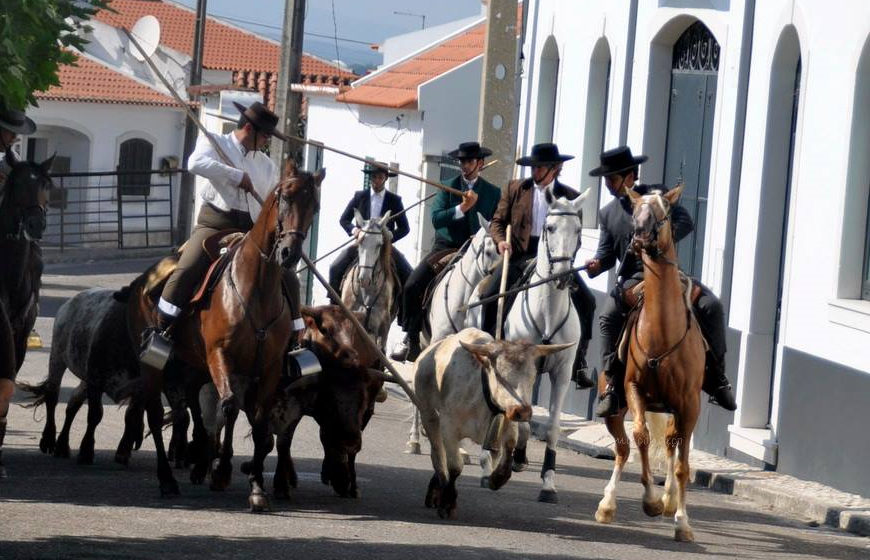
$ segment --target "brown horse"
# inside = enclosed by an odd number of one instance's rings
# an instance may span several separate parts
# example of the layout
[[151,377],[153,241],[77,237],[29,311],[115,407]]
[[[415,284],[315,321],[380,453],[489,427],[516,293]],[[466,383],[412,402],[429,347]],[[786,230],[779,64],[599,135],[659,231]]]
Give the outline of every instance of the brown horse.
[[[641,254],[644,267],[644,281],[642,303],[636,322],[628,321],[629,336],[627,350],[625,384],[627,402],[633,418],[633,437],[641,456],[644,512],[650,516],[675,514],[677,541],[690,542],[694,540],[686,511],[686,487],[689,476],[689,445],[700,409],[700,397],[705,365],[705,348],[700,328],[693,315],[680,274],[670,221],[670,209],[678,200],[682,190],[681,186],[664,193],[655,191],[643,196],[628,190],[633,207],[633,248]],[[625,408],[617,415],[607,418],[607,427],[616,442],[616,461],[612,475],[595,515],[597,522],[612,522],[616,509],[615,490],[629,454],[629,444],[624,427]],[[667,457],[667,474],[663,496],[657,493],[649,464],[650,431],[654,432],[652,442],[659,441],[666,424],[660,415],[652,414],[647,426],[647,411],[669,412],[674,415],[664,434]],[[599,390],[603,391],[604,377],[599,378]]]
[[46,228],[48,193],[52,185],[49,171],[54,157],[40,164],[29,162],[18,162],[10,149],[6,151],[6,160],[12,167],[5,184],[0,186],[0,478],[7,476],[2,461],[2,451],[6,430],[9,405],[14,393],[14,384],[17,373],[23,363],[27,347],[27,339],[36,320],[42,268],[41,250],[38,244]]
[[[251,423],[255,448],[249,479],[251,487],[250,502],[253,511],[261,511],[269,507],[263,487],[263,461],[273,446],[268,421],[292,333],[290,312],[282,290],[285,269],[294,269],[301,255],[303,242],[319,206],[320,186],[326,171],[315,173],[295,172],[277,186],[264,201],[263,208],[253,227],[236,249],[216,286],[202,304],[177,320],[175,328],[175,356],[195,370],[208,371],[220,398],[220,403],[214,444],[220,455],[211,474],[211,489],[222,490],[229,485],[232,468],[232,428],[240,409],[245,411]],[[163,410],[160,398],[161,372],[143,364],[146,409],[158,456],[158,476],[162,495],[177,495],[179,491],[164,449],[161,433]],[[137,334],[155,319],[154,289],[148,289],[147,279],[130,302],[138,309],[131,313],[130,330]],[[159,280],[167,274],[157,266],[147,274]],[[220,442],[220,431],[225,427],[224,440]]]

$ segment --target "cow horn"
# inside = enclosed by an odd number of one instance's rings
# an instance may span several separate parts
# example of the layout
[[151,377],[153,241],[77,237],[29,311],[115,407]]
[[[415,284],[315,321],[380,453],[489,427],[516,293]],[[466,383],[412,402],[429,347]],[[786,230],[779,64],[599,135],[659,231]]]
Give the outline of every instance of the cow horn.
[[307,374],[309,375],[304,375],[292,382],[287,388],[287,392],[298,391],[303,391],[316,386],[319,382],[319,374]]
[[368,368],[369,374],[377,378],[379,378],[384,382],[395,382],[392,375],[380,370],[372,368]]

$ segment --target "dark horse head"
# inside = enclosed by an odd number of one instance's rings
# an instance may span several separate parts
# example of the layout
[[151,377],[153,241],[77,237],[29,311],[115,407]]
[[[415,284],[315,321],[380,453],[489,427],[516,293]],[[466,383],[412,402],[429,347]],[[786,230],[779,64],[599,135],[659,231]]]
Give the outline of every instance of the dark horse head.
[[54,156],[39,164],[32,162],[18,162],[10,149],[6,151],[6,160],[12,167],[2,191],[2,202],[0,202],[0,234],[6,240],[18,240],[37,241],[41,239],[47,225],[46,217],[49,191],[52,186],[49,172]]
[[277,225],[276,236],[272,252],[278,264],[285,268],[295,268],[302,254],[303,245],[307,232],[320,205],[320,185],[325,176],[325,169],[312,173],[299,171],[294,167],[290,167],[290,174],[278,185],[277,208]]

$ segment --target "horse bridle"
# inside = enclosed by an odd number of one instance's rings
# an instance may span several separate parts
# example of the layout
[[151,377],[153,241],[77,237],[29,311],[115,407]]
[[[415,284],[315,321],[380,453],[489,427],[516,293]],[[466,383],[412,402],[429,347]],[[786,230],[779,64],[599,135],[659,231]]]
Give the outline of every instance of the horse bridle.
[[[4,232],[2,239],[9,241],[21,241],[22,239],[30,241],[26,234],[24,223],[27,211],[36,208],[40,211],[43,218],[46,218],[48,213],[48,205],[46,201],[46,204],[31,204],[21,207],[17,207],[20,213],[14,231],[8,232]],[[8,179],[5,185],[0,185],[0,210],[6,199],[6,192],[10,182]],[[9,199],[11,206],[12,204],[11,199]]]
[[[471,238],[469,247],[472,251],[474,256],[474,262],[476,270],[481,276],[485,276],[487,272],[480,263],[480,257],[485,254],[486,242],[486,237],[484,236],[477,250],[475,250],[474,237]],[[461,265],[461,261],[460,259],[459,268],[459,272],[466,284],[473,288],[476,285],[469,281]]]
[[[658,248],[658,241],[659,233],[666,224],[671,221],[672,205],[667,205],[666,209],[662,218],[656,220],[653,226],[651,238],[648,244],[651,248],[646,248],[635,235],[635,233],[632,233],[632,242],[630,247],[634,248],[636,246],[635,252],[640,251],[644,252],[650,257],[657,260],[662,260],[668,263],[678,266],[679,263],[663,258]],[[648,206],[655,217],[656,216],[655,207],[648,201],[644,201],[638,207]],[[636,231],[636,220],[633,213],[631,222],[633,232]],[[665,205],[663,203],[661,208],[665,209]]]
[[[545,225],[542,231],[542,236],[548,261],[548,273],[547,277],[554,276],[554,264],[562,262],[568,262],[573,263],[580,248],[579,242],[571,255],[553,256],[549,244],[549,239]],[[552,211],[547,213],[546,217],[555,216],[572,216],[582,220],[581,215],[575,212],[563,211]]]
[[[295,229],[283,230],[282,215],[279,208],[275,238],[272,244],[271,250],[267,253],[256,243],[254,244],[260,254],[261,259],[268,261],[272,259],[276,251],[282,240],[286,237],[295,235],[300,237],[303,242],[307,237],[307,232]],[[273,200],[272,204],[268,210],[271,210],[271,206],[279,204],[283,196],[280,192],[280,185],[273,191],[276,195]],[[266,212],[266,209],[261,210]]]

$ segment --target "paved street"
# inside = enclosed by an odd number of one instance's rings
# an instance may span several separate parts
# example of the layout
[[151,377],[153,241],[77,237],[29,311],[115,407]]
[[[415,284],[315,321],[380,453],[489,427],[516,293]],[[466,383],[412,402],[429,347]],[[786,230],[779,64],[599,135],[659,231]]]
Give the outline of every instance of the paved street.
[[[622,484],[616,524],[598,526],[592,517],[613,463],[561,450],[558,459],[559,505],[537,503],[542,444],[535,441],[530,450],[531,470],[516,475],[499,493],[479,488],[477,465],[468,466],[459,483],[459,518],[444,522],[422,504],[431,469],[428,457],[403,454],[411,407],[394,392],[378,409],[364,436],[364,447],[356,463],[363,496],[360,500],[341,499],[319,481],[321,451],[315,423],[307,418],[299,428],[293,450],[301,480],[290,501],[274,501],[271,515],[247,514],[247,486],[237,467],[231,489],[221,494],[189,483],[185,472],[176,471],[183,496],[169,501],[158,497],[153,446],[149,438],[125,469],[111,460],[120,435],[124,411],[109,405],[97,434],[97,452],[94,466],[78,466],[74,460],[43,456],[37,448],[45,410],[33,412],[16,406],[11,411],[4,459],[11,478],[0,481],[0,558],[257,558],[484,558],[668,558],[803,558],[870,558],[870,539],[848,535],[772,515],[743,500],[703,490],[690,491],[689,512],[698,542],[691,544],[674,543],[672,520],[646,518],[641,509],[637,468],[631,464]],[[65,299],[91,286],[118,287],[151,261],[141,260],[109,264],[59,265],[47,267],[38,328],[46,347],[29,353],[19,379],[39,382],[46,374],[53,314]],[[247,424],[240,418],[236,446],[236,466],[252,451]],[[85,410],[77,418],[71,441],[74,455],[85,425]],[[64,403],[76,381],[68,372],[61,396]],[[267,470],[274,469],[274,456],[266,463]],[[59,406],[58,421],[62,420],[64,405]]]

